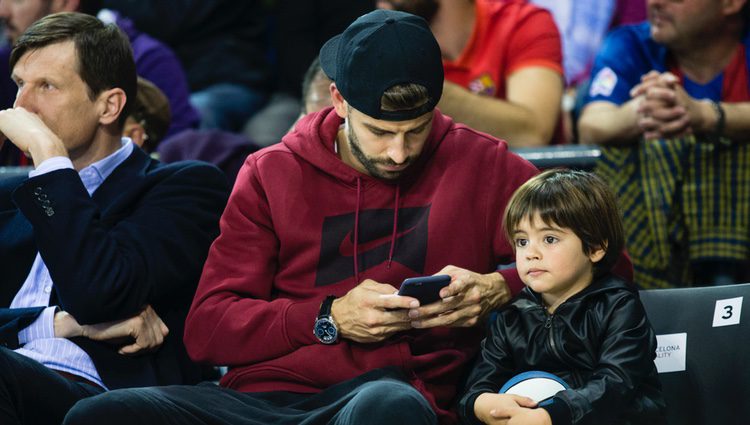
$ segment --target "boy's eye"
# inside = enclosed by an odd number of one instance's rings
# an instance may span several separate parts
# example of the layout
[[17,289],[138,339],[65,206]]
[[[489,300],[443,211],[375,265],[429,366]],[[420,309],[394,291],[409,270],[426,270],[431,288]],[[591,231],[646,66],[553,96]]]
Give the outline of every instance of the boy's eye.
[[528,242],[527,239],[523,239],[519,238],[517,239],[515,239],[515,246],[518,247],[524,247],[526,246]]
[[545,236],[544,238],[544,242],[550,244],[552,244],[558,241],[558,238],[557,238],[553,236]]

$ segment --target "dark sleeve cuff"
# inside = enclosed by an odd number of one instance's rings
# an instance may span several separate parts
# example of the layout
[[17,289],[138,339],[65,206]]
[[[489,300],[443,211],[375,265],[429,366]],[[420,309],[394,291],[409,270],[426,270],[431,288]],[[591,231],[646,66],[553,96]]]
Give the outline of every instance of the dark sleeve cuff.
[[15,349],[19,347],[18,332],[28,326],[41,314],[45,307],[31,307],[27,308],[0,308],[0,345],[10,349]]
[[292,347],[298,347],[306,345],[318,344],[319,342],[314,335],[313,328],[323,299],[315,297],[314,299],[295,302],[291,304],[286,313],[285,321],[287,325],[285,328]]
[[539,407],[547,411],[551,418],[552,425],[572,425],[572,417],[570,409],[567,404],[557,397],[553,397],[551,403]]

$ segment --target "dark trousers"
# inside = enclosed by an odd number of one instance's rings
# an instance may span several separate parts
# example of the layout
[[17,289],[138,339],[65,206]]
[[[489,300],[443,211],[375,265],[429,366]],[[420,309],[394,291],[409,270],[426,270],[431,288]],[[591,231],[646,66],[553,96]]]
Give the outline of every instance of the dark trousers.
[[427,401],[416,389],[387,369],[379,369],[334,386],[316,394],[305,394],[282,392],[260,393],[243,393],[209,384],[194,386],[175,386],[117,390],[81,401],[69,413],[64,420],[64,425],[89,425],[105,423],[111,425],[151,424],[156,425],[258,425],[263,424],[298,425],[350,425],[387,424],[436,425],[437,417]]
[[77,382],[64,377],[34,360],[30,359],[4,347],[0,347],[0,424],[7,425],[59,425],[68,411],[77,401],[103,392],[104,390],[98,386]]

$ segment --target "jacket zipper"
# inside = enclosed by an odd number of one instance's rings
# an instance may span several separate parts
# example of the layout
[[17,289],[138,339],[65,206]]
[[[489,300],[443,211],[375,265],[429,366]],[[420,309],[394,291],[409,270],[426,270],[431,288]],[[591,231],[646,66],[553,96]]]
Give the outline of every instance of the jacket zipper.
[[[562,357],[560,353],[557,348],[554,337],[553,333],[552,322],[555,314],[548,314],[545,322],[544,326],[548,331],[548,338],[553,354],[561,361],[563,361]],[[580,387],[582,380],[578,371],[574,369],[571,371],[574,382],[575,387]]]
[[547,315],[546,321],[544,326],[548,331],[548,337],[551,348],[554,354],[558,359],[563,360],[559,353],[554,338],[552,325],[552,321],[554,317],[554,314],[551,315]]

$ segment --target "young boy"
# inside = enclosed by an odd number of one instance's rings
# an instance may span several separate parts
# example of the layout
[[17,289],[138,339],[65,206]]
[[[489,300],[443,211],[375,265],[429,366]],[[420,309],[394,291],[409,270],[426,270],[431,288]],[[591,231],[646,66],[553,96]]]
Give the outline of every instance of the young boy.
[[[504,224],[506,234],[514,246],[518,271],[527,288],[499,311],[467,383],[468,390],[460,401],[459,414],[464,423],[557,425],[570,424],[630,424],[647,425],[664,423],[664,403],[654,363],[656,340],[635,288],[609,272],[623,248],[623,228],[614,196],[600,177],[583,171],[549,170],[531,179],[516,191],[506,210]],[[550,402],[538,407],[532,399],[497,392],[513,375],[530,370],[547,371],[565,380],[572,389],[558,392]]]

